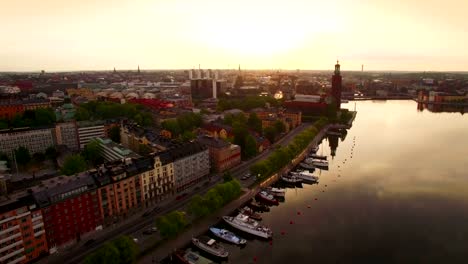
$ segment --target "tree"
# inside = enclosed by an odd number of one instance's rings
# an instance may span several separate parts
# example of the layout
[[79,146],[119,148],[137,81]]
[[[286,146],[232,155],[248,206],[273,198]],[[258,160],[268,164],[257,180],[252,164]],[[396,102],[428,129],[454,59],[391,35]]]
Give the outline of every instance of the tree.
[[47,159],[54,160],[57,158],[58,154],[56,148],[53,146],[51,146],[47,148],[45,152],[45,155]]
[[252,112],[249,116],[247,123],[249,128],[255,131],[261,135],[262,133],[262,121],[260,120],[255,112]]
[[46,158],[44,153],[38,152],[36,154],[35,152],[32,156],[32,160],[37,163],[40,163],[44,161],[45,159]]
[[189,204],[188,209],[189,213],[193,215],[197,218],[202,217],[208,214],[209,212],[208,208],[205,206],[205,202],[203,198],[203,197],[198,194],[194,196],[193,196]]
[[125,264],[131,264],[135,262],[137,258],[138,252],[138,248],[136,244],[131,237],[127,236],[121,236],[111,242],[114,247],[118,250],[119,254],[120,262],[118,263]]
[[120,127],[118,126],[113,126],[109,131],[109,138],[113,141],[117,143],[119,143],[121,142],[120,133]]
[[204,199],[206,201],[206,205],[210,212],[214,212],[224,204],[222,196],[214,189],[211,189],[205,194]]
[[163,121],[161,124],[162,127],[167,130],[170,131],[173,137],[177,137],[181,132],[181,129],[177,120],[165,120],[167,121]]
[[168,238],[173,237],[182,231],[188,225],[187,221],[185,217],[185,213],[178,211],[172,211],[164,216],[160,217],[156,220],[156,225],[157,227],[160,231],[161,236],[165,237],[163,238]]
[[242,149],[243,153],[243,156],[247,159],[253,157],[257,154],[257,143],[255,139],[252,135],[248,135],[245,140],[244,148]]
[[98,141],[96,140],[92,140],[86,145],[82,153],[83,157],[89,162],[93,165],[96,165],[101,164],[104,162],[104,158],[102,156],[101,149]]
[[150,146],[143,144],[139,144],[139,149],[138,153],[143,156],[146,156],[153,152],[153,150]]
[[233,179],[232,175],[230,171],[226,171],[225,173],[224,171],[223,178],[224,183],[228,182],[232,180],[233,180]]
[[181,137],[182,141],[189,141],[195,139],[196,137],[195,133],[191,132],[193,131],[184,131]]
[[264,130],[264,136],[271,142],[269,143],[274,143],[276,138],[277,133],[275,128],[273,127],[266,127]]
[[274,127],[276,131],[278,134],[283,133],[286,131],[286,127],[284,123],[283,122],[278,120],[274,123]]
[[90,120],[91,116],[90,112],[85,108],[83,107],[78,107],[75,114],[75,118],[77,121],[81,121]]
[[97,251],[90,255],[85,258],[84,263],[87,264],[119,264],[120,262],[120,254],[118,249],[110,242],[108,242],[101,246]]
[[87,169],[87,165],[85,160],[81,155],[77,154],[78,155],[72,155],[67,157],[64,162],[61,172],[62,173],[69,176],[86,170]]
[[30,153],[28,149],[22,146],[21,146],[17,149],[16,149],[14,153],[15,153],[16,162],[21,165],[25,165],[29,163],[31,159],[31,157]]
[[11,161],[9,157],[4,152],[0,152],[0,161],[6,161],[7,163],[7,165],[10,169],[11,167]]

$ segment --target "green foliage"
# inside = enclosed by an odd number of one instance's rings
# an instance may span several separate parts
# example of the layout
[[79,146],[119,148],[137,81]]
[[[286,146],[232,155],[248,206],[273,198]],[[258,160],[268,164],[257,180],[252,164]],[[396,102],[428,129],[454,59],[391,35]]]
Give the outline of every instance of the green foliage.
[[92,254],[87,256],[84,261],[85,264],[103,264],[101,263],[110,264],[131,264],[136,262],[138,252],[138,248],[136,244],[131,237],[126,236],[122,236],[112,241],[107,243],[102,246]]
[[45,155],[44,153],[39,152],[32,154],[32,158],[33,162],[37,163],[41,163],[41,162],[45,161],[46,156]]
[[161,236],[165,238],[170,238],[175,236],[185,229],[185,228],[188,224],[187,219],[186,221],[185,213],[178,211],[172,211],[172,212],[160,217],[156,220],[156,225],[157,227],[160,231]]
[[78,155],[72,155],[67,157],[64,162],[63,166],[61,170],[61,173],[69,176],[86,170],[87,168],[87,164],[85,160],[81,155],[77,154]]
[[245,159],[248,159],[255,156],[257,153],[257,143],[255,139],[252,135],[248,135],[245,140],[244,148],[242,149],[243,155]]
[[248,119],[247,121],[248,127],[255,131],[260,135],[261,135],[263,131],[262,130],[262,121],[260,120],[255,112],[254,112],[250,114]]
[[3,152],[0,152],[0,161],[7,161],[7,165],[10,169],[11,167],[11,161],[7,154]]
[[244,111],[248,111],[254,109],[254,108],[265,107],[266,103],[267,103],[274,107],[280,106],[281,102],[272,97],[258,96],[249,96],[244,98],[219,98],[217,108],[219,111],[223,111],[231,109],[240,109]]
[[143,144],[139,144],[139,149],[138,153],[143,156],[145,156],[153,152],[153,150],[150,146]]
[[276,129],[273,127],[266,127],[264,130],[264,134],[265,138],[266,138],[271,142],[269,143],[274,143],[276,139],[277,133]]
[[113,141],[117,143],[119,143],[121,142],[120,133],[120,127],[118,126],[113,126],[109,131],[109,138]]
[[80,105],[77,109],[75,117],[77,121],[90,120],[110,119],[115,118],[128,118],[133,120],[142,126],[151,126],[153,123],[153,119],[151,113],[145,110],[143,106],[135,104],[130,103],[122,104],[111,102],[92,101],[87,103]]
[[[161,126],[172,133],[172,137],[177,137],[183,133],[193,131],[193,129],[198,127],[201,126],[202,122],[202,118],[200,114],[192,113],[187,113],[181,115],[174,120],[167,120],[161,123]],[[185,135],[188,136],[190,135]]]
[[244,113],[239,113],[237,114],[227,114],[224,116],[223,123],[227,125],[232,126],[236,123],[237,123],[241,124],[245,126],[247,121],[247,119]]
[[14,151],[15,155],[16,161],[19,165],[24,165],[28,164],[31,160],[31,156],[29,150],[26,148],[22,146],[19,147],[19,148]]
[[265,160],[259,161],[250,167],[250,170],[253,175],[258,175],[257,180],[261,181],[265,179],[273,174],[288,164],[293,159],[305,149],[317,134],[319,130],[323,128],[328,122],[327,118],[322,118],[315,122],[313,126],[305,130],[296,136],[293,140],[289,145],[285,147],[281,147],[277,149]]
[[194,132],[190,131],[187,130],[186,132],[185,130],[181,136],[181,139],[184,141],[188,141],[192,140],[196,138],[196,134]]
[[284,123],[283,122],[278,120],[274,123],[274,127],[277,133],[282,133],[286,132],[286,127]]
[[41,108],[33,110],[27,110],[21,114],[17,114],[10,120],[0,120],[0,129],[5,129],[9,127],[13,128],[24,127],[33,127],[48,126],[53,125],[56,121],[56,117],[53,109],[49,108]]
[[86,145],[82,153],[84,159],[94,166],[101,164],[104,162],[104,158],[102,156],[101,149],[99,145],[99,141],[93,140]]
[[58,154],[56,148],[53,146],[51,146],[47,148],[45,152],[45,155],[47,159],[54,160],[57,158]]
[[190,214],[198,218],[205,216],[217,210],[223,206],[236,198],[240,195],[242,189],[240,183],[236,180],[232,180],[222,184],[218,184],[213,188],[208,191],[203,197],[199,195],[194,196],[190,201],[188,210]]
[[223,178],[223,182],[225,183],[233,180],[233,179],[232,175],[230,171],[226,171],[225,173],[224,171]]

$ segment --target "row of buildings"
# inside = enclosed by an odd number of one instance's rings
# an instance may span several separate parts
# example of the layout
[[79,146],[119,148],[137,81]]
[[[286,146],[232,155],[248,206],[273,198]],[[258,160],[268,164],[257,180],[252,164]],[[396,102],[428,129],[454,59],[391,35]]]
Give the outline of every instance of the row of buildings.
[[130,158],[108,162],[94,169],[72,176],[61,176],[41,181],[37,186],[0,197],[0,263],[25,263],[35,259],[44,254],[54,253],[60,247],[75,243],[88,234],[104,228],[109,225],[143,208],[159,202],[173,196],[176,192],[184,189],[205,179],[210,174],[210,151],[205,145],[198,141],[179,144],[159,153],[154,153],[146,157]]

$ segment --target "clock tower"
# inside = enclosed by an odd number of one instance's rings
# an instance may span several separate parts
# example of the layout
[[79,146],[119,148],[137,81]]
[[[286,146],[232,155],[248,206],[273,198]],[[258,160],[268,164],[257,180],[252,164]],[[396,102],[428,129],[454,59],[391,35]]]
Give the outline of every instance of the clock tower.
[[335,101],[337,109],[338,111],[340,108],[341,103],[342,83],[342,77],[340,71],[340,65],[338,60],[336,66],[335,64],[335,69],[334,74],[332,77],[332,84],[331,95]]

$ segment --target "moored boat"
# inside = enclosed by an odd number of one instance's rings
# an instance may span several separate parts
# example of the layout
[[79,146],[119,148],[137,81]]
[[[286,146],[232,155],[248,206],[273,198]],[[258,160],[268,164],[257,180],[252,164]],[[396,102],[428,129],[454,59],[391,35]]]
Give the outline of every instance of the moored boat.
[[256,202],[252,200],[252,201],[247,205],[251,208],[258,211],[267,212],[269,211],[269,207],[263,204]]
[[260,191],[256,196],[256,198],[261,200],[267,203],[278,205],[279,203],[277,199],[275,199],[273,195],[268,193],[269,192],[264,191]]
[[244,239],[225,229],[221,229],[213,227],[210,227],[210,231],[216,236],[228,242],[239,245],[243,245],[246,244],[247,241]]
[[281,178],[284,182],[292,184],[298,184],[302,182],[302,179],[299,178],[293,175],[285,175],[281,176]]
[[184,253],[183,251],[179,251],[174,254],[177,260],[179,260],[179,263],[190,264],[214,264],[214,262],[188,249]]
[[272,237],[273,232],[267,227],[261,225],[256,221],[243,214],[239,214],[239,215],[235,217],[227,216],[223,216],[223,220],[227,223],[235,228],[236,228],[247,233],[261,237],[267,239]]
[[291,172],[291,175],[293,175],[298,178],[302,179],[303,181],[308,182],[314,183],[318,182],[318,177],[309,172],[310,171],[304,170],[297,170],[299,171]]
[[311,164],[305,163],[306,162],[301,162],[299,165],[300,167],[305,169],[314,170],[315,168],[316,167]]
[[259,221],[262,220],[262,216],[254,211],[254,210],[246,206],[243,208],[238,209],[239,211],[239,213],[249,216],[251,218]]
[[327,160],[327,156],[318,155],[318,154],[313,153],[309,155],[310,158],[322,160]]
[[195,246],[204,251],[212,255],[217,257],[224,258],[228,257],[229,253],[224,247],[217,243],[215,239],[212,239],[206,236],[202,236],[197,238],[192,238],[192,242]]
[[285,195],[286,190],[281,188],[269,187],[265,188],[266,191],[273,195],[277,197],[284,197]]
[[315,147],[311,148],[310,153],[315,153],[319,150],[319,146],[313,146]]

